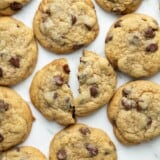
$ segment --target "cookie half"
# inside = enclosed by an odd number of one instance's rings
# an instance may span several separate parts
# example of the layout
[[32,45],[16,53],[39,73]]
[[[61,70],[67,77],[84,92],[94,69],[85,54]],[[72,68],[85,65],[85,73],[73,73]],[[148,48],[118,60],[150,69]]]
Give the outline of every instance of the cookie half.
[[100,56],[90,51],[84,50],[83,55],[80,59],[80,63],[78,71],[78,78],[80,86],[79,89],[80,95],[76,98],[74,102],[75,102],[76,115],[79,116],[84,116],[89,114],[101,107],[103,106],[109,101],[113,94],[116,86],[116,74],[107,59]]
[[7,151],[2,153],[0,156],[0,159],[5,160],[47,160],[45,156],[37,149],[33,147],[29,146],[23,146],[25,147],[20,147],[10,150]]
[[108,110],[108,115],[112,123],[115,134],[120,141],[125,144],[128,145],[136,144],[141,143],[145,141],[148,141],[160,135],[160,129],[159,125],[160,121],[159,116],[160,118],[160,87],[159,85],[149,81],[144,81],[140,80],[138,81],[134,81],[126,84],[120,87],[115,94],[112,99],[109,105]]
[[73,160],[83,159],[88,160],[103,160],[101,159],[110,160],[116,160],[117,156],[115,147],[113,143],[105,132],[99,129],[89,127],[89,126],[82,124],[76,124],[64,129],[58,133],[56,135],[53,139],[50,145],[50,160],[68,160],[66,159]]
[[0,17],[0,85],[14,85],[22,81],[28,77],[32,72],[35,67],[37,59],[37,47],[33,34],[32,30],[27,27],[21,22],[15,19],[7,17]]
[[72,104],[73,98],[72,93],[69,87],[68,82],[70,69],[69,68],[67,60],[62,58],[63,59],[58,59],[52,62],[43,68],[34,76],[30,89],[30,95],[32,102],[37,109],[49,120],[54,120],[59,123],[63,125],[67,125],[75,123],[75,118],[74,116],[75,110]]
[[93,3],[89,0],[66,0],[68,1],[60,0],[43,0],[40,5],[35,16],[33,24],[34,32],[36,37],[42,46],[47,49],[55,53],[60,54],[69,53],[75,51],[80,48],[92,42],[96,37],[98,33],[99,29],[96,13]]
[[30,0],[1,0],[0,3],[0,15],[5,15],[5,16],[9,15],[13,15],[14,14],[23,8],[26,4],[30,2]]
[[130,14],[122,17],[117,20],[111,27],[107,35],[107,37],[105,43],[105,49],[106,55],[107,57],[114,67],[118,69],[128,75],[136,78],[147,77],[148,77],[157,73],[160,69],[160,32],[158,23],[151,17],[147,16],[148,15],[136,14]]
[[4,87],[0,87],[0,152],[3,151],[7,150],[12,147],[24,141],[28,136],[30,132],[32,125],[33,119],[31,111],[27,103],[14,91],[8,88]]

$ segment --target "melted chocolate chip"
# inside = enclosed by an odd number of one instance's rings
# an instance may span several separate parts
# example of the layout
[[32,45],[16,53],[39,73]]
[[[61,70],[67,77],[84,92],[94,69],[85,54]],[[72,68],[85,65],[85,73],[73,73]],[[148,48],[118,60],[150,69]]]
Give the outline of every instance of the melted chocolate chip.
[[90,31],[92,30],[92,27],[86,24],[85,23],[85,26],[89,32]]
[[3,111],[3,112],[8,110],[9,106],[9,104],[4,102],[3,100],[0,100],[0,112]]
[[68,74],[70,73],[70,70],[68,64],[65,64],[63,67],[64,72]]
[[76,44],[73,46],[73,50],[76,50],[81,48],[85,45],[83,44]]
[[45,13],[49,16],[51,16],[51,14],[50,10],[47,10]]
[[105,40],[105,43],[107,43],[113,39],[113,36],[107,36]]
[[132,91],[125,88],[122,90],[122,95],[125,97],[127,97],[131,92]]
[[127,109],[127,111],[133,109],[131,108],[136,108],[137,106],[137,105],[136,101],[129,99],[128,99],[124,97],[123,97],[121,101],[121,102],[124,107],[126,111]]
[[78,130],[84,135],[90,134],[91,133],[89,129],[90,128],[85,128],[83,127]]
[[93,97],[97,97],[98,93],[98,90],[96,86],[92,86],[90,89],[90,95]]
[[22,4],[17,2],[14,2],[10,4],[10,7],[11,9],[16,11],[21,9],[23,6]]
[[155,32],[156,30],[151,27],[147,27],[149,28],[145,31],[144,37],[145,35],[145,38],[154,38],[155,36]]
[[91,156],[96,156],[98,154],[98,150],[95,146],[91,144],[88,144],[87,143],[86,148],[89,152]]
[[66,160],[67,158],[67,154],[65,150],[63,149],[62,149],[58,151],[57,155],[57,159],[60,160]]
[[62,77],[60,76],[54,76],[54,79],[57,85],[59,86],[63,85],[64,82]]
[[77,21],[77,20],[76,16],[72,15],[71,16],[72,25],[74,25]]
[[0,144],[4,139],[4,138],[2,134],[0,134]]
[[154,52],[158,50],[158,44],[154,43],[151,44],[146,47],[146,51],[149,52]]
[[16,57],[12,57],[9,61],[11,65],[17,68],[21,67],[20,66],[20,59],[18,57],[14,58]]
[[0,77],[3,77],[3,71],[1,67],[0,70]]
[[115,28],[121,27],[121,24],[122,20],[118,20],[114,25],[114,29]]

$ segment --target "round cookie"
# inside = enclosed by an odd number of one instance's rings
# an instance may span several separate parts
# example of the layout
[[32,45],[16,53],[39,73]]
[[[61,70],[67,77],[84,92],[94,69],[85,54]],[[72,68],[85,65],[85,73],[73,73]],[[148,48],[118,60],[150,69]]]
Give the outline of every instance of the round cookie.
[[74,116],[75,110],[72,104],[73,98],[72,93],[69,87],[68,82],[70,69],[69,68],[67,60],[62,58],[63,59],[58,59],[52,62],[43,68],[34,76],[30,89],[30,95],[32,102],[37,109],[49,120],[54,120],[59,123],[63,125],[67,125],[75,123],[75,118]]
[[147,77],[156,74],[160,69],[160,33],[158,24],[153,18],[146,15],[138,14],[130,14],[122,17],[117,20],[111,27],[107,35],[107,37],[105,41],[105,49],[106,55],[109,60],[115,68],[117,68],[122,72],[123,72],[128,75],[136,78]]
[[116,74],[113,69],[112,67],[106,58],[101,57],[95,53],[86,50],[83,52],[83,56],[80,59],[80,63],[78,73],[78,78],[80,85],[79,89],[80,95],[76,98],[74,102],[77,117],[78,116],[84,116],[89,114],[103,106],[109,101],[113,94],[116,86]]
[[65,0],[67,1],[61,0],[43,0],[40,5],[38,9],[34,19],[33,26],[34,32],[36,37],[42,46],[47,49],[58,54],[70,53],[92,42],[96,37],[98,33],[99,29],[96,13],[93,3],[89,0]]
[[12,15],[23,8],[23,6],[27,4],[27,2],[28,4],[30,0],[0,0],[0,15],[6,15],[4,16],[8,15]]
[[15,91],[5,87],[0,87],[0,152],[3,151],[7,150],[12,147],[23,142],[28,136],[30,132],[32,125],[33,119],[31,111],[28,105]]
[[159,116],[160,118],[160,87],[159,85],[149,81],[140,80],[138,81],[134,81],[126,84],[120,87],[115,94],[112,99],[109,105],[108,110],[108,115],[112,123],[114,132],[118,139],[124,144],[128,145],[137,144],[146,141],[150,140],[160,135],[160,129],[159,125],[160,121]]
[[21,22],[15,19],[7,17],[0,17],[0,85],[14,85],[20,82],[28,77],[32,72],[35,66],[37,59],[37,47],[32,31]]
[[101,5],[99,6],[101,7],[105,10],[111,12],[113,12],[117,14],[125,14],[130,13],[136,10],[142,1],[143,0],[96,0],[97,4]]
[[37,149],[33,147],[29,146],[24,146],[26,147],[21,147],[17,148],[4,152],[0,155],[0,159],[3,160],[47,160],[45,156]]
[[64,129],[58,133],[56,135],[53,139],[50,145],[50,156],[49,160],[81,160],[85,159],[86,160],[116,160],[117,158],[116,149],[113,143],[105,132],[99,129],[89,127],[89,126],[82,124],[76,124]]

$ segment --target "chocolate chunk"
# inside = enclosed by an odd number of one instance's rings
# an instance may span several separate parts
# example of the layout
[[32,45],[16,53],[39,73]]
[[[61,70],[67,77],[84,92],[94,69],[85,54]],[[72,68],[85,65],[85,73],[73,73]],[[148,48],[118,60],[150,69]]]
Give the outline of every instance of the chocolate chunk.
[[154,43],[151,44],[146,47],[146,51],[149,52],[154,52],[158,50],[158,44]]
[[70,73],[70,70],[68,64],[65,64],[63,67],[64,72],[68,74]]
[[62,149],[58,151],[57,155],[57,159],[60,160],[66,160],[67,158],[67,154],[65,150],[63,149]]
[[83,44],[76,44],[73,46],[73,50],[76,50],[81,48],[85,45]]
[[95,146],[91,144],[88,144],[87,143],[86,148],[89,152],[91,156],[96,156],[98,154],[98,150]]
[[13,10],[17,11],[21,9],[23,6],[22,4],[17,2],[14,2],[10,4],[10,8]]
[[87,128],[83,128],[83,127],[78,130],[84,135],[90,134],[91,133],[89,129]]
[[105,43],[107,43],[113,39],[113,36],[107,36],[105,40]]
[[3,100],[0,100],[0,112],[3,112],[8,110],[9,106],[9,104],[4,102]]
[[126,89],[128,88],[123,88],[122,93],[123,96],[126,97],[131,93],[131,90]]
[[17,68],[21,67],[20,66],[20,59],[18,57],[14,58],[16,57],[12,57],[9,61],[11,65]]
[[155,32],[156,30],[151,27],[147,27],[149,28],[145,31],[144,37],[145,35],[145,38],[154,38],[155,36]]
[[98,93],[98,90],[96,86],[92,86],[90,89],[90,95],[93,97],[97,97]]
[[77,19],[75,15],[71,15],[72,25],[74,25],[77,21]]
[[54,76],[54,79],[57,85],[59,86],[63,85],[64,82],[62,77],[60,76]]
[[121,101],[121,102],[124,107],[126,111],[127,109],[127,111],[133,109],[131,108],[136,108],[137,106],[137,105],[136,101],[131,99],[127,99],[126,97],[123,97]]
[[92,27],[86,24],[85,23],[85,26],[89,32],[90,31],[92,30]]
[[3,77],[3,71],[1,67],[0,70],[0,77]]
[[4,139],[4,138],[2,134],[0,134],[0,144]]
[[122,20],[118,20],[114,25],[114,29],[115,28],[121,27],[121,24]]

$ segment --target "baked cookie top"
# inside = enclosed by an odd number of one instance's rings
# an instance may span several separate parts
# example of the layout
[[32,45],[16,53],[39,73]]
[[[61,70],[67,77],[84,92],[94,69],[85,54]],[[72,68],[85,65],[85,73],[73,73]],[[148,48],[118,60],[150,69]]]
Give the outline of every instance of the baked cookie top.
[[108,108],[108,115],[112,123],[115,134],[119,140],[123,143],[128,145],[133,144],[137,144],[154,138],[160,135],[160,129],[159,125],[160,121],[159,116],[160,118],[160,87],[159,85],[149,81],[138,80],[140,81],[134,81],[126,84],[119,88],[113,97]]
[[75,102],[76,115],[80,116],[84,116],[94,111],[103,106],[109,101],[113,94],[116,86],[116,74],[107,59],[100,56],[90,51],[84,50],[83,55],[80,59],[80,63],[78,71],[78,78],[80,86],[79,89],[80,95],[76,98],[74,102]]
[[125,14],[130,13],[136,10],[142,1],[143,0],[96,0],[96,1],[103,9],[107,11],[116,13],[117,14]]
[[28,4],[30,0],[0,0],[0,15],[6,15],[4,16],[8,15],[12,15],[23,8],[23,6],[27,4],[27,2]]
[[20,82],[29,76],[32,72],[35,66],[37,59],[37,47],[32,31],[21,22],[15,19],[7,17],[0,17],[0,85],[14,85]]
[[23,146],[25,147],[20,147],[10,150],[9,150],[5,152],[1,153],[0,158],[2,160],[47,160],[43,154],[37,149],[33,147],[29,146]]
[[50,160],[68,160],[66,159],[73,160],[104,160],[102,159],[109,160],[116,160],[117,158],[116,151],[115,147],[113,143],[104,131],[100,130],[101,129],[92,128],[86,125],[82,124],[76,124],[64,129],[58,133],[56,135],[53,139],[50,145]]
[[67,125],[75,123],[75,119],[74,114],[75,110],[72,104],[73,98],[72,93],[69,87],[68,82],[70,69],[69,68],[67,60],[62,58],[63,59],[59,59],[55,60],[43,68],[34,76],[30,89],[30,96],[33,103],[38,110],[49,120],[54,120],[59,123],[63,125]]
[[107,37],[105,43],[105,49],[106,55],[113,66],[117,68],[122,72],[126,73],[130,76],[137,78],[150,76],[156,73],[160,70],[160,33],[158,24],[153,18],[146,15],[138,14],[130,14],[122,17],[117,20],[111,27],[107,35]]
[[33,119],[32,114],[28,105],[16,92],[8,88],[4,87],[0,87],[0,152],[8,149],[24,141],[27,137],[30,132],[32,124]]
[[34,32],[37,39],[38,39],[42,46],[53,52],[60,54],[73,52],[74,51],[90,43],[95,39],[97,35],[99,30],[96,13],[94,7],[93,3],[89,0],[43,0],[40,5],[35,16],[33,24]]

